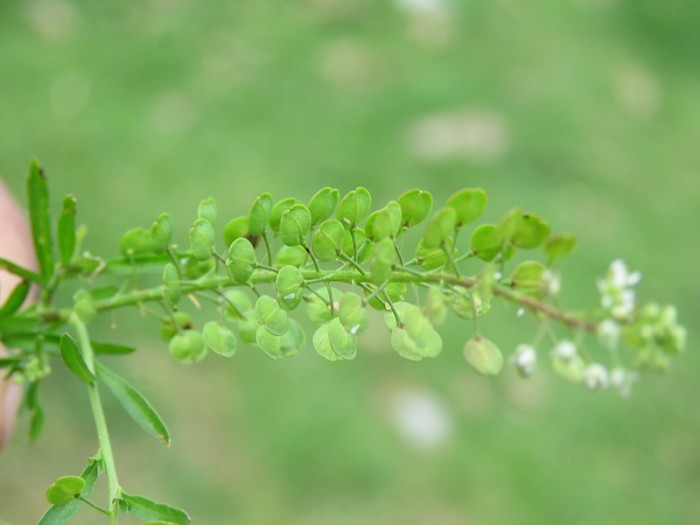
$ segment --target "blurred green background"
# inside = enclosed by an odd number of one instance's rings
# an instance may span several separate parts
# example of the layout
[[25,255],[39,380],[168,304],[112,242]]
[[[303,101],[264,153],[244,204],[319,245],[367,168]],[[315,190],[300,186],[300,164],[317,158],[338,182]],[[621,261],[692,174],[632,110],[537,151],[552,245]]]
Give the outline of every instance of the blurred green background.
[[[208,2],[173,0],[94,2],[83,0],[0,1],[0,174],[23,200],[23,177],[33,156],[39,157],[51,180],[54,202],[69,191],[78,197],[80,220],[90,226],[87,248],[106,257],[117,253],[119,235],[132,226],[149,224],[163,210],[173,214],[182,241],[201,197],[216,196],[223,219],[244,213],[260,191],[306,199],[320,186],[369,187],[378,205],[417,185],[432,191],[439,203],[458,188],[480,185],[490,193],[489,220],[516,204],[549,218],[557,231],[573,231],[580,239],[576,255],[564,264],[564,302],[582,306],[596,302],[595,280],[617,256],[644,273],[640,297],[676,303],[689,330],[689,350],[666,377],[645,377],[629,400],[568,385],[546,370],[530,381],[519,381],[511,371],[492,381],[477,377],[462,360],[461,347],[471,327],[454,321],[445,332],[445,349],[440,359],[415,365],[395,357],[379,321],[361,340],[361,352],[355,363],[327,364],[309,348],[298,357],[279,364],[246,347],[230,362],[214,357],[189,368],[172,362],[154,324],[126,314],[116,318],[119,336],[103,328],[102,338],[125,338],[139,345],[139,354],[115,365],[143,388],[169,422],[175,443],[167,450],[143,434],[107,399],[121,481],[129,490],[186,507],[197,524],[499,524],[700,523],[700,422],[697,344],[700,288],[698,239],[700,184],[700,4],[687,0],[464,1],[432,0],[328,0]],[[97,446],[83,390],[59,369],[42,391],[49,412],[44,437],[31,447],[25,443],[26,420],[0,458],[0,519],[11,525],[35,523],[45,507],[43,492],[56,476],[78,472]],[[505,307],[487,322],[487,334],[508,351],[532,336],[534,327]],[[82,511],[76,523],[96,523],[96,515]]]

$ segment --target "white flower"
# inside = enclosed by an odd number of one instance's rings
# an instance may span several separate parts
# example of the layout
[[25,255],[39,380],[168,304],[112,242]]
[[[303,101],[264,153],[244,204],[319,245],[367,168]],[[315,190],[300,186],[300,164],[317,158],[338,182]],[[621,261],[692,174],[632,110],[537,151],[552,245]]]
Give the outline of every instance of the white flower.
[[601,390],[607,388],[609,384],[609,377],[607,369],[602,365],[597,363],[593,363],[586,368],[583,373],[583,382],[588,389],[592,391]]
[[602,343],[609,348],[613,349],[617,347],[619,341],[620,331],[619,325],[613,319],[606,319],[598,325],[597,332],[599,338]]
[[525,309],[523,308],[519,308],[516,313],[516,316],[519,317],[523,317],[525,313]]
[[633,313],[635,306],[635,294],[632,288],[640,282],[641,278],[641,273],[637,272],[629,272],[624,262],[618,259],[612,263],[604,279],[599,279],[597,283],[598,288],[601,295],[601,304],[604,309],[609,310],[614,318],[622,320],[628,319]]
[[610,383],[623,397],[627,397],[630,395],[633,384],[637,380],[638,374],[634,372],[631,372],[619,367],[613,369],[610,375]]
[[522,344],[517,346],[512,359],[518,373],[523,377],[530,377],[534,372],[536,367],[537,357],[535,349],[531,345]]
[[566,340],[562,340],[557,343],[554,348],[552,352],[554,357],[562,360],[566,362],[570,361],[577,353],[577,349],[575,344],[571,341]]

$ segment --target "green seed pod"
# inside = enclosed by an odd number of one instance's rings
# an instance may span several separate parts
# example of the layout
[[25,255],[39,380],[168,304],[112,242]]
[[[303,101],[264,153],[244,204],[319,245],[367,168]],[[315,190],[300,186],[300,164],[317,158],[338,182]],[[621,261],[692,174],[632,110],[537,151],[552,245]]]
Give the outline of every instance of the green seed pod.
[[471,367],[479,373],[486,376],[497,375],[501,372],[504,362],[503,357],[497,346],[488,339],[478,336],[474,336],[467,341],[464,347],[464,355],[467,362]]
[[363,187],[359,187],[345,195],[339,203],[336,216],[342,222],[350,226],[355,226],[365,218],[369,212],[371,207],[371,196],[368,190]]
[[269,222],[271,228],[274,233],[279,233],[279,231],[282,214],[294,205],[301,202],[296,199],[289,197],[291,198],[286,198],[279,201],[273,206],[270,213]]
[[567,234],[563,234],[559,235],[556,235],[549,237],[545,244],[545,253],[547,254],[550,264],[554,261],[569,254],[573,250],[576,245],[576,239],[573,235]]
[[303,298],[302,293],[305,281],[299,269],[293,266],[286,266],[281,269],[277,275],[276,280],[277,298],[279,303],[285,310],[290,311],[296,309]]
[[405,193],[399,197],[398,202],[401,208],[402,216],[402,225],[409,228],[418,224],[425,220],[432,210],[433,202],[432,196],[429,192],[418,189],[414,189]]
[[427,291],[424,309],[425,314],[433,325],[440,325],[444,323],[448,312],[447,300],[445,295],[437,286],[431,286]]
[[523,211],[519,208],[513,208],[502,218],[497,227],[500,235],[506,242],[510,242],[513,237],[520,228],[523,218]]
[[[448,257],[443,248],[428,248],[422,238],[418,244],[415,256],[417,263],[423,268],[427,270],[433,270],[445,266],[448,262]],[[457,249],[453,247],[452,254],[453,259],[457,259],[460,255]],[[453,242],[452,237],[448,237],[445,243],[446,248],[452,246]]]
[[193,330],[187,330],[175,336],[169,341],[169,349],[170,353],[175,359],[184,364],[189,364],[200,361],[207,355],[207,348],[203,337],[200,332]]
[[512,236],[511,241],[514,246],[525,249],[532,249],[537,247],[544,243],[548,236],[550,229],[549,225],[544,219],[532,214],[523,214],[518,228]]
[[503,251],[505,240],[497,227],[491,224],[483,224],[473,230],[470,243],[470,250],[478,258],[484,261],[491,261]]
[[251,235],[248,226],[248,222],[249,220],[247,216],[243,216],[232,219],[230,222],[228,222],[224,229],[223,234],[224,241],[227,248],[238,238],[248,237]]
[[215,353],[225,357],[230,357],[235,354],[237,343],[234,333],[228,328],[215,321],[210,321],[203,326],[202,333],[206,346]]
[[[420,311],[419,307],[411,303],[403,301],[396,301],[394,304],[394,308],[401,319],[405,319],[413,312]],[[394,313],[391,311],[386,310],[384,318],[387,327],[391,332],[397,327],[396,320]]]
[[75,500],[81,495],[86,483],[82,477],[76,476],[64,476],[56,479],[46,492],[46,498],[49,503],[53,505],[63,505]]
[[538,298],[544,298],[547,294],[547,284],[545,280],[545,275],[548,270],[543,264],[537,261],[524,261],[515,268],[510,278],[511,282],[511,287],[523,294]]
[[217,210],[214,198],[212,196],[201,201],[198,207],[197,218],[205,220],[213,224],[216,220]]
[[190,256],[183,259],[181,262],[182,271],[185,278],[191,280],[196,280],[214,270],[215,264],[214,260],[210,259],[205,261],[200,261],[193,257]]
[[249,295],[242,291],[234,289],[235,290],[230,290],[225,293],[226,303],[226,313],[234,319],[240,320],[244,319],[244,313],[252,309],[252,303]]
[[233,282],[239,284],[247,282],[255,270],[256,258],[255,249],[247,238],[238,238],[230,246],[226,263],[227,272]]
[[181,290],[179,272],[173,263],[167,263],[164,268],[162,277],[163,283],[163,296],[167,303],[172,306],[176,305],[180,299],[182,294]]
[[368,218],[365,224],[365,232],[368,238],[373,241],[379,241],[388,238],[395,238],[401,226],[401,208],[397,202],[391,201],[386,207],[371,214]]
[[419,361],[423,359],[418,353],[416,344],[412,339],[405,329],[399,328],[395,328],[391,333],[390,341],[392,348],[396,351],[398,355],[406,359],[414,361]]
[[284,354],[282,351],[282,337],[272,334],[262,326],[258,326],[256,333],[256,343],[270,359],[277,360],[283,358]]
[[438,248],[445,244],[448,239],[452,236],[457,225],[457,214],[454,209],[450,207],[446,207],[441,209],[433,215],[428,224],[422,240],[426,248]]
[[447,202],[447,206],[455,210],[456,214],[456,226],[459,227],[474,221],[483,214],[488,202],[487,193],[482,189],[478,188],[476,189],[466,189],[459,191],[451,196]]
[[348,292],[344,294],[339,302],[338,317],[343,325],[351,335],[363,333],[367,329],[368,319],[367,312],[362,298],[358,295],[352,292]]
[[328,331],[329,325],[327,323],[321,325],[314,333],[312,340],[312,344],[317,353],[329,361],[338,361],[340,358],[334,351],[331,345]]
[[260,326],[257,321],[255,310],[251,309],[244,312],[243,319],[239,324],[239,338],[245,343],[253,346],[257,345],[257,331]]
[[370,266],[371,274],[370,279],[373,284],[380,285],[391,277],[395,261],[397,256],[394,242],[390,239],[384,239],[376,245],[370,261]]
[[308,255],[305,249],[300,246],[282,246],[277,252],[275,259],[275,266],[280,267],[289,265],[297,267],[301,267],[305,265]]
[[[359,263],[366,262],[373,253],[374,243],[368,242],[364,230],[357,228],[354,231],[355,242],[353,244],[353,235],[351,231],[346,228],[343,239],[343,252],[349,257],[354,258]],[[357,257],[355,258],[355,246],[357,247]]]
[[455,314],[464,319],[470,320],[475,317],[481,317],[490,311],[491,305],[491,297],[484,298],[480,291],[476,291],[470,292],[465,289],[457,286],[455,289],[458,293],[454,293],[449,296],[449,302]]
[[306,337],[302,327],[297,321],[290,319],[289,329],[281,338],[281,345],[280,350],[284,357],[295,355],[303,348],[306,342]]
[[294,246],[301,245],[310,229],[311,223],[311,216],[307,207],[302,204],[295,204],[282,214],[280,222],[280,237],[284,243],[289,246]]
[[429,320],[417,306],[404,302],[397,302],[394,306],[404,326],[397,326],[393,312],[386,312],[385,317],[386,326],[392,331],[392,347],[403,357],[413,360],[436,357],[442,350],[442,339],[432,325]]
[[[321,325],[329,322],[332,318],[332,314],[328,304],[329,296],[327,288],[323,287],[318,290],[317,294],[308,294],[305,298],[307,302],[305,309],[307,315],[314,324]],[[344,294],[336,288],[332,288],[332,295],[336,310]]]
[[252,206],[249,213],[249,221],[248,225],[251,235],[257,236],[262,234],[268,221],[272,204],[272,196],[268,193],[262,193],[256,200]]
[[330,188],[329,186],[318,191],[310,200],[308,206],[312,219],[312,224],[317,224],[331,217],[337,206],[339,199],[339,190]]
[[178,332],[192,329],[194,326],[191,316],[184,312],[178,311],[173,313],[172,317],[166,317],[161,325],[160,336],[164,341],[169,342]]
[[122,237],[120,243],[120,252],[125,256],[132,256],[151,252],[151,239],[147,230],[139,227],[127,231]]
[[289,328],[289,319],[286,311],[282,309],[277,301],[273,298],[269,296],[262,296],[257,299],[255,307],[256,317],[259,324],[272,334],[278,336],[284,335]]
[[329,219],[322,223],[311,239],[312,249],[317,258],[322,261],[330,261],[336,259],[339,253],[342,253],[345,236],[347,232],[341,222],[336,219]]
[[154,253],[162,253],[166,251],[172,238],[172,220],[168,214],[165,213],[160,215],[152,225],[148,233],[150,248]]
[[338,318],[334,318],[330,322],[319,327],[314,334],[313,339],[313,345],[316,351],[323,357],[330,361],[343,360],[351,360],[355,358],[357,353],[357,339],[345,329]]
[[384,312],[388,309],[387,308],[384,303],[384,294],[388,295],[389,299],[393,302],[404,301],[407,290],[407,287],[405,283],[397,283],[389,283],[384,289],[383,293],[381,294],[381,298],[376,296],[369,300],[369,305],[376,310]]
[[189,231],[189,244],[190,250],[195,258],[201,261],[212,259],[212,253],[215,243],[215,234],[213,226],[208,221],[201,219],[197,219]]

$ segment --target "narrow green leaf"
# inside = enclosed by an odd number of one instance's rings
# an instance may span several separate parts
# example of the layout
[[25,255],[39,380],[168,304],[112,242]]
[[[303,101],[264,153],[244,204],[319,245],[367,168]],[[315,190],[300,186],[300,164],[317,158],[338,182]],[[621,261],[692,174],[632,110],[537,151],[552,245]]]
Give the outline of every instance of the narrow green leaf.
[[36,441],[41,434],[44,424],[45,419],[43,409],[38,405],[33,411],[31,417],[28,437],[30,442]]
[[31,285],[27,280],[21,282],[15,287],[10,295],[0,309],[0,318],[8,317],[17,311],[23,304],[30,291]]
[[[63,525],[69,522],[82,505],[83,501],[75,499],[64,504],[51,506],[39,521],[38,525]],[[91,460],[80,476],[86,481],[81,493],[84,498],[88,498],[92,491],[99,472],[97,461]]]
[[4,270],[17,276],[23,279],[40,284],[43,284],[42,276],[37,273],[22,267],[4,258],[0,258],[0,269]]
[[73,195],[69,195],[64,198],[62,211],[58,221],[57,231],[60,260],[62,265],[66,265],[70,263],[75,253],[76,243],[75,221],[76,205],[76,200]]
[[134,495],[122,492],[121,500],[125,504],[127,511],[144,520],[157,520],[169,522],[178,525],[189,525],[190,521],[190,517],[184,510],[161,503],[158,503],[148,498],[142,496]]
[[80,350],[77,344],[69,334],[65,333],[61,336],[60,343],[60,349],[63,360],[69,370],[70,370],[82,381],[87,384],[93,383],[96,379],[94,375],[89,369],[84,361]]
[[54,252],[51,225],[49,195],[47,181],[43,172],[37,162],[33,161],[31,165],[28,181],[29,212],[34,245],[42,278],[47,283],[54,271]]
[[148,400],[137,390],[123,378],[97,362],[97,373],[99,378],[102,382],[115,396],[122,406],[132,419],[148,433],[164,442],[166,445],[170,444],[170,438],[168,430],[162,419]]
[[95,354],[110,355],[125,355],[133,353],[136,349],[134,347],[120,344],[112,343],[99,342],[91,341],[91,345],[93,350]]

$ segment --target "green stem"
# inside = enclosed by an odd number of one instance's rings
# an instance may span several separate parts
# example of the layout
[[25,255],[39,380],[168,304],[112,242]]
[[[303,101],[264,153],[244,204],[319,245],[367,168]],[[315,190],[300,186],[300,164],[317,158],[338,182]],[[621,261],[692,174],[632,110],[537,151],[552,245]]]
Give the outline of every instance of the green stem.
[[[121,490],[117,476],[115,463],[106,421],[97,383],[93,382],[88,387],[89,398],[95,424],[102,457],[108,482],[109,498],[110,502],[109,513],[112,525],[118,525],[117,502],[120,496]],[[70,317],[70,323],[75,330],[85,363],[92,373],[96,374],[95,358],[86,325],[74,312]]]

